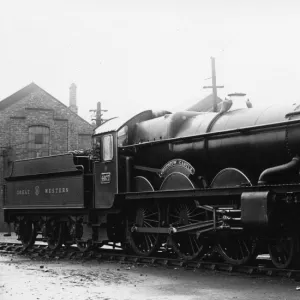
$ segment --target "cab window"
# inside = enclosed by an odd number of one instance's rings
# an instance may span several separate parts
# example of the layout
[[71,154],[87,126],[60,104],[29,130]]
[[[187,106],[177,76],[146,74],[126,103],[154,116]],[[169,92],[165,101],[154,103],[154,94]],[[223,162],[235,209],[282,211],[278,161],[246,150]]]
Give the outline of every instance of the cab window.
[[128,143],[128,126],[125,126],[123,127],[119,130],[117,135],[118,139],[118,145],[119,147],[124,146],[126,146]]
[[111,135],[104,135],[102,139],[102,155],[103,161],[111,161],[113,158],[113,136]]
[[96,160],[100,160],[101,156],[101,137],[99,136],[97,136],[93,138],[93,145],[94,157]]

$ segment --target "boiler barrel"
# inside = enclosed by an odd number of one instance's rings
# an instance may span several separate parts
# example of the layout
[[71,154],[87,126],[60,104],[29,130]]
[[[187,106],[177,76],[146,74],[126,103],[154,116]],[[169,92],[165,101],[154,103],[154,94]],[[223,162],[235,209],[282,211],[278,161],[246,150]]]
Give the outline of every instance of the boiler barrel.
[[[293,113],[293,118],[299,118],[297,106],[277,106],[273,105],[265,108],[249,108],[234,110],[220,114],[216,113],[180,112],[143,122],[137,124],[134,136],[134,143],[155,142],[150,145],[140,147],[135,158],[135,163],[151,167],[160,168],[171,159],[178,158],[184,159],[193,165],[198,175],[205,175],[208,181],[212,180],[215,175],[224,168],[236,168],[243,172],[255,184],[261,172],[267,168],[286,163],[291,160],[293,155],[300,155],[300,124],[277,126],[289,120],[288,114]],[[167,140],[166,143],[155,143],[159,140]]]
[[[295,111],[295,106],[279,107],[274,105],[266,108],[241,109],[227,112],[221,115],[216,115],[208,114],[205,118],[210,120],[203,123],[203,116],[198,116],[193,120],[189,120],[181,129],[175,137],[197,135],[203,133],[213,133],[231,130],[237,130],[233,133],[208,136],[206,139],[192,142],[175,143],[173,146],[174,157],[183,157],[196,166],[199,171],[209,175],[210,179],[222,169],[230,167],[239,169],[247,175],[251,181],[256,183],[261,172],[265,169],[274,166],[286,163],[296,154],[300,155],[300,124],[287,126],[276,126],[262,127],[255,130],[255,126],[265,125],[275,123],[288,121],[287,114]],[[197,121],[198,117],[202,119],[201,124]],[[241,130],[248,127],[251,130]]]

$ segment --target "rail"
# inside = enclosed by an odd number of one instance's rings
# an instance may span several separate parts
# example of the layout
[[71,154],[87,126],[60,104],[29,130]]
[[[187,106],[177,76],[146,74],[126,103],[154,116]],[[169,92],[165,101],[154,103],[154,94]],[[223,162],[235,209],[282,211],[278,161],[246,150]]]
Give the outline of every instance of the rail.
[[170,253],[159,252],[156,257],[141,257],[127,254],[121,249],[100,249],[84,252],[80,252],[76,247],[62,248],[56,251],[48,248],[47,245],[36,245],[32,248],[27,250],[23,250],[21,243],[0,242],[0,255],[18,255],[36,259],[73,260],[81,261],[84,260],[89,260],[101,262],[106,261],[112,262],[112,261],[124,264],[147,264],[155,266],[183,268],[189,270],[205,269],[208,270],[241,274],[268,276],[277,276],[290,278],[298,281],[300,277],[300,270],[290,269],[278,269],[271,266],[271,261],[267,255],[261,256],[251,265],[233,265],[219,261],[218,257],[211,255],[201,260],[197,260],[185,261],[181,259],[174,258]]

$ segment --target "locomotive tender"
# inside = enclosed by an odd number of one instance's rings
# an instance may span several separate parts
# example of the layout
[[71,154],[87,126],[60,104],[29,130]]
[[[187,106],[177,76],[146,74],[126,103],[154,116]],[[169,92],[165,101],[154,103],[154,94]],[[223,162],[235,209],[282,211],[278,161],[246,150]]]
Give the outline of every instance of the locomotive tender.
[[58,249],[63,243],[67,246],[76,243],[81,252],[110,243],[121,243],[122,247],[142,256],[152,255],[163,246],[170,249],[184,259],[195,259],[203,256],[212,248],[217,249],[224,260],[232,264],[245,264],[262,252],[268,251],[275,266],[279,268],[295,267],[299,259],[300,213],[300,185],[299,181],[300,153],[300,106],[295,105],[278,107],[274,105],[263,108],[244,108],[230,111],[224,102],[220,112],[196,112],[186,111],[171,113],[166,111],[156,112],[149,110],[140,113],[128,119],[115,118],[98,127],[93,136],[93,149],[40,158],[14,161],[4,187],[4,213],[6,222],[14,222],[16,233],[26,248],[32,246],[37,238],[46,241],[51,249]]

